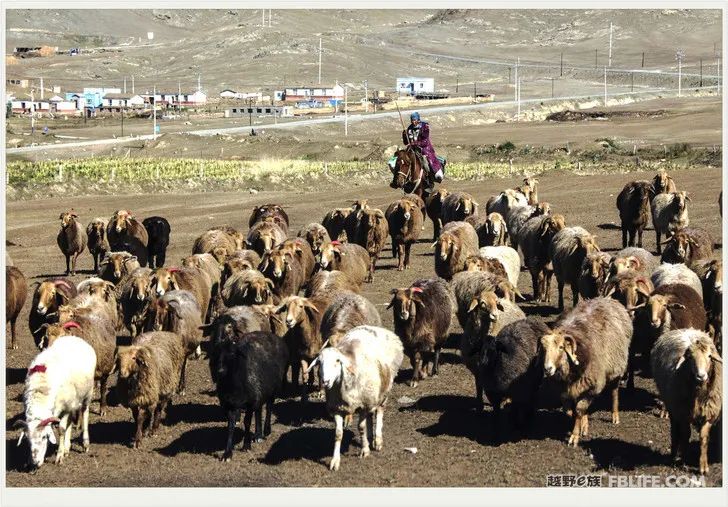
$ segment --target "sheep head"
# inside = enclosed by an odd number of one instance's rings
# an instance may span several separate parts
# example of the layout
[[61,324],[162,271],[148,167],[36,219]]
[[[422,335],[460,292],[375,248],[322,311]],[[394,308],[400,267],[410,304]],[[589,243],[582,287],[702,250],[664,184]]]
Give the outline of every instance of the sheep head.
[[621,258],[617,258],[612,261],[610,268],[610,275],[616,275],[631,270],[636,271],[640,270],[642,266],[642,261],[638,257],[634,256],[628,256]]
[[120,348],[117,354],[117,368],[119,372],[119,377],[126,379],[136,376],[140,368],[144,368],[147,366],[149,359],[148,355],[144,349],[139,346],[133,345],[124,348]]
[[71,288],[69,284],[62,280],[53,281],[49,280],[40,283],[36,292],[37,298],[36,312],[41,315],[45,315],[56,311],[60,305],[65,303],[69,300],[67,294],[58,288],[65,285],[69,290]]
[[578,345],[575,337],[559,329],[541,336],[540,343],[544,360],[543,366],[545,376],[553,376],[557,371],[568,372],[571,365],[576,366],[580,365],[580,361],[577,354]]
[[598,252],[595,253],[591,253],[587,255],[587,259],[589,275],[593,280],[602,280],[606,275],[609,268],[609,257]]
[[550,241],[556,233],[565,228],[565,219],[563,215],[558,214],[554,214],[543,220],[540,226],[539,235],[543,241]]
[[712,363],[718,363],[722,368],[722,359],[718,353],[712,340],[706,334],[702,333],[696,336],[691,336],[691,342],[684,354],[677,362],[675,367],[676,371],[686,363],[689,365],[691,372],[696,383],[702,384],[708,381],[711,372],[711,369],[715,367]]
[[474,272],[479,271],[485,271],[485,259],[477,255],[473,255],[475,256],[470,256],[466,259],[465,264],[465,271],[470,271]]
[[680,191],[672,193],[673,197],[672,201],[675,205],[680,213],[684,212],[686,208],[686,202],[692,201],[691,200],[686,191]]
[[359,199],[352,201],[352,203],[351,210],[356,212],[361,211],[368,210],[369,208],[368,203],[368,199]]
[[534,212],[532,216],[536,216],[547,215],[551,213],[551,208],[550,203],[546,202],[541,202],[537,204],[536,204],[534,208]]
[[386,309],[393,308],[393,312],[395,320],[407,321],[416,319],[417,310],[416,303],[423,305],[422,296],[423,290],[419,287],[412,287],[408,288],[401,288],[393,289],[389,292],[393,297]]
[[453,256],[459,251],[460,247],[458,239],[450,232],[445,232],[440,235],[439,239],[431,246],[436,247],[436,255],[439,255],[442,261],[446,261]]
[[98,241],[103,241],[106,233],[106,222],[99,219],[95,219],[88,225],[87,230],[87,234],[90,238],[94,237],[98,239]]
[[264,276],[256,276],[248,281],[244,289],[242,296],[244,300],[244,304],[267,304],[271,300],[274,283],[269,279]]
[[323,226],[318,227],[307,230],[305,234],[305,238],[311,247],[313,253],[316,254],[320,253],[320,247],[324,242],[331,241],[327,231]]
[[297,296],[291,296],[282,302],[277,311],[280,314],[284,314],[284,319],[287,327],[291,329],[310,319],[308,312],[320,313],[318,309],[308,298]]
[[660,169],[657,173],[653,179],[652,187],[655,194],[664,193],[668,192],[669,186],[672,179],[667,173],[665,169]]
[[114,225],[116,233],[121,233],[126,230],[130,222],[133,218],[133,214],[128,210],[117,210],[111,220]]
[[507,233],[507,227],[505,221],[503,217],[500,213],[496,212],[492,212],[487,216],[486,227],[487,233],[496,237],[500,236],[501,232]]
[[346,254],[341,251],[341,243],[337,241],[322,243],[318,261],[322,269],[330,271],[336,269],[342,257]]
[[267,276],[275,280],[281,281],[290,268],[289,254],[281,249],[277,249],[269,252],[265,255],[258,269]]
[[59,217],[61,221],[61,228],[64,229],[75,223],[75,219],[79,217],[72,208],[70,211],[61,213]]
[[337,383],[342,383],[347,376],[355,375],[355,369],[351,360],[337,348],[333,347],[326,347],[318,354],[318,359],[320,370],[320,377],[326,389],[333,389]]
[[179,272],[179,268],[166,268],[157,268],[152,274],[150,286],[151,291],[156,294],[157,297],[161,297],[167,292],[179,289],[179,285],[177,279],[177,273]]
[[463,195],[455,207],[455,211],[462,210],[463,215],[467,216],[475,214],[476,210],[477,203],[468,195]]
[[415,204],[411,201],[407,199],[401,199],[397,205],[397,210],[401,213],[403,218],[407,221],[411,219],[413,211]]
[[78,289],[79,294],[81,293],[85,293],[92,297],[96,301],[105,303],[111,301],[115,296],[115,284],[111,282],[94,277],[84,281],[79,284]]
[[629,309],[637,307],[642,303],[649,299],[651,293],[654,289],[651,281],[647,278],[643,276],[636,276],[629,274],[610,278],[604,286],[603,291],[604,297],[612,297]]
[[139,267],[139,264],[136,256],[133,256],[126,252],[111,252],[103,259],[100,268],[106,270],[111,269],[114,280],[117,284],[121,281],[122,276]]
[[714,291],[722,293],[722,259],[715,259],[709,262],[708,268],[705,273],[703,278],[708,281],[712,279],[713,283]]
[[55,445],[57,443],[53,426],[61,421],[56,417],[50,416],[45,418],[33,417],[25,421],[21,420],[17,421],[14,427],[22,429],[18,441],[18,446],[22,442],[23,438],[27,438],[30,444],[30,463],[33,468],[38,468],[44,464],[48,441]]
[[698,246],[697,241],[682,230],[678,230],[668,239],[662,242],[663,245],[667,245],[665,251],[671,251],[675,256],[675,260],[684,263],[690,258],[692,249]]

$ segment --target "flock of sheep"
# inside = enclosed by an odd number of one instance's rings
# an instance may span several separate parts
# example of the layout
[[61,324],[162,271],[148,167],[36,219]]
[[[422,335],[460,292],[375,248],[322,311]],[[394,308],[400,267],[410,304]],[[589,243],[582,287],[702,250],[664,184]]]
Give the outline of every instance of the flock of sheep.
[[[721,320],[722,262],[713,257],[713,241],[705,230],[689,227],[687,196],[663,170],[651,181],[630,181],[617,198],[624,248],[613,256],[599,250],[595,237],[538,200],[538,180],[526,177],[523,185],[491,197],[482,213],[470,194],[439,189],[425,200],[407,193],[382,211],[359,199],[350,207],[334,209],[290,238],[285,209],[272,203],[253,208],[247,235],[229,226],[214,227],[201,234],[179,267],[164,266],[171,226],[163,217],[149,217],[140,223],[129,210],[118,210],[109,220],[95,219],[84,229],[73,210],[62,214],[58,244],[66,258],[66,274],[75,273],[76,257],[87,248],[93,255],[96,275],[75,285],[63,276],[36,283],[28,325],[40,352],[29,366],[24,391],[25,418],[18,423],[30,444],[30,465],[43,465],[48,441],[56,443],[55,424],[59,425],[57,464],[69,453],[72,426],[82,426],[84,451],[89,449],[89,411],[96,381],[100,383],[100,417],[105,414],[108,377],[118,371],[117,394],[123,406],[130,407],[136,428],[133,447],[157,430],[173,397],[184,393],[187,359],[206,354],[228,428],[223,460],[232,458],[234,428],[244,411],[244,450],[271,433],[271,407],[289,382],[305,404],[311,391],[323,394],[336,426],[331,470],[339,469],[343,430],[357,414],[362,458],[383,447],[383,408],[405,354],[412,364],[411,386],[437,373],[440,354],[456,319],[463,331],[459,346],[462,361],[474,375],[478,407],[483,408],[486,395],[500,424],[523,428],[531,421],[544,377],[560,385],[564,410],[574,421],[568,443],[575,446],[588,432],[590,403],[606,390],[612,398],[612,423],[619,424],[619,393],[622,380],[633,390],[635,372],[655,378],[665,415],[670,417],[672,458],[684,457],[693,424],[700,431],[700,473],[708,471],[707,448],[710,429],[720,415],[722,400]],[[359,292],[372,278],[388,237],[400,271],[410,267],[410,247],[419,239],[427,216],[434,223],[434,275],[391,290],[394,330],[383,329],[378,309]],[[557,277],[559,318],[551,327],[525,314],[515,301],[526,299],[517,288],[522,266],[531,274],[534,302],[550,303],[552,277]],[[7,260],[7,319],[11,325],[11,347],[15,348],[15,323],[29,291],[24,275]],[[661,262],[642,247],[642,232],[652,217]],[[563,289],[570,285],[574,307],[564,311]]]

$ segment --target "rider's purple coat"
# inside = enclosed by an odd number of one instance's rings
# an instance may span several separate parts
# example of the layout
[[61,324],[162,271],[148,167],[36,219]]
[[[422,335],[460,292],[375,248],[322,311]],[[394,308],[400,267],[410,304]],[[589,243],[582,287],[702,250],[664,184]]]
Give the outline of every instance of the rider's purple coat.
[[[419,130],[416,128],[412,125],[408,126],[407,130],[402,133],[403,142],[405,145],[409,144],[420,148],[422,154],[426,157],[433,172],[436,172],[442,168],[439,160],[437,159],[434,148],[431,143],[429,133],[429,125],[425,122],[421,122]],[[415,138],[411,141],[409,137]],[[417,129],[419,131],[419,135],[417,135]]]

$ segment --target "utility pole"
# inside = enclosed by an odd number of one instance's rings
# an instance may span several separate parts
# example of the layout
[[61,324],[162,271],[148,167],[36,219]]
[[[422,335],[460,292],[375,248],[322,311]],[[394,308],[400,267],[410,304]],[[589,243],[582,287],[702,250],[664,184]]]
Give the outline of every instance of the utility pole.
[[520,120],[521,108],[521,103],[520,99],[521,91],[521,79],[517,79],[516,83],[517,109],[517,116],[516,120],[518,121]]
[[641,67],[644,68],[645,64],[645,54],[646,53],[642,52],[642,58]]
[[[458,93],[459,89],[459,78],[460,77],[456,76],[456,94]],[[510,72],[510,67],[509,69],[509,74]],[[510,78],[509,81],[510,83]]]
[[253,127],[252,126],[252,98],[249,98],[248,101],[249,122],[249,126]]
[[124,77],[123,84],[123,89],[125,95],[127,92],[126,81],[126,77]]
[[262,9],[262,27],[265,28],[265,9]]
[[554,82],[555,78],[552,77],[551,80],[551,97],[554,98]]
[[610,22],[609,43],[608,65],[611,69],[612,61],[612,41],[613,25],[611,21]]
[[517,58],[516,66],[515,67],[514,82],[515,86],[514,93],[514,100],[518,100],[518,68],[520,60],[520,58]]
[[178,101],[177,99],[178,105],[178,113],[181,114],[181,99],[180,101],[181,93],[181,83],[182,82],[178,81]]
[[322,64],[322,39],[320,36],[319,41],[319,51],[318,72],[318,83],[320,86],[321,82]]
[[365,95],[365,112],[369,113],[368,112],[368,81],[366,80],[364,81]]
[[134,77],[134,75],[131,76],[132,80],[132,94],[136,93],[135,92]]
[[635,91],[634,90],[634,72],[632,72],[630,73],[631,77],[631,92]]
[[153,89],[153,139],[157,140],[156,139],[157,130],[156,119],[156,84]]
[[201,74],[198,74],[198,84],[197,91],[200,92],[201,92]]
[[699,87],[703,88],[703,61],[701,57],[700,59],[700,76]]
[[604,105],[606,108],[607,104],[607,68],[605,65],[604,70]]
[[43,100],[44,98],[44,84],[43,77],[40,77],[40,99]]
[[682,65],[682,60],[684,56],[684,54],[683,50],[679,49],[678,49],[676,53],[676,58],[678,62],[678,97],[681,97],[681,87],[682,81],[681,77]]
[[124,137],[124,108],[122,108],[121,111],[121,137]]
[[345,86],[344,108],[345,116],[345,136],[348,136],[348,86]]
[[34,94],[34,90],[31,90],[31,105],[30,109],[31,129],[31,135],[34,134],[34,117],[35,109]]
[[598,68],[598,49],[595,49],[595,69]]
[[563,52],[561,52],[560,61],[560,77],[564,76],[563,75]]
[[473,99],[474,103],[476,101],[477,93],[477,86],[474,80],[473,85]]
[[271,27],[272,27],[272,9],[269,9],[269,22],[268,26]]

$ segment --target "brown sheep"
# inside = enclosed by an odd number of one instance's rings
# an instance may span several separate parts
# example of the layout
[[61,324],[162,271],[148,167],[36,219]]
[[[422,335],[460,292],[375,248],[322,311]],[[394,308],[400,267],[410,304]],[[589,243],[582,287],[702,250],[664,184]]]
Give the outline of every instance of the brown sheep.
[[602,288],[609,275],[609,269],[611,258],[609,254],[602,252],[592,252],[585,257],[582,262],[577,284],[580,297],[587,299],[595,298],[602,294]]
[[650,276],[659,263],[657,259],[649,252],[643,248],[635,247],[627,247],[615,253],[610,264],[609,272],[610,276],[615,275],[627,270],[632,270],[637,272],[646,276]]
[[265,219],[261,222],[257,222],[249,231],[246,240],[247,248],[254,250],[262,257],[267,252],[271,250],[285,241],[287,236],[286,232],[269,217]]
[[149,417],[149,436],[153,436],[159,425],[167,407],[178,387],[185,354],[181,339],[176,334],[168,332],[151,332],[138,335],[133,341],[131,346],[120,349],[117,360],[119,375],[117,386],[120,400],[123,406],[131,408],[136,424],[136,430],[132,446],[137,449],[141,444],[144,424]]
[[129,330],[132,338],[142,331],[145,317],[153,297],[151,289],[152,270],[148,268],[144,268],[140,267],[133,271],[129,275],[117,288],[119,303],[122,311],[123,323],[125,327]]
[[553,268],[549,254],[549,247],[554,236],[565,227],[565,220],[562,214],[555,215],[535,217],[525,222],[519,234],[519,245],[523,253],[524,265],[528,268],[532,279],[533,295],[535,302],[550,302],[550,286]]
[[309,244],[301,238],[297,238],[287,240],[277,247],[277,249],[288,255],[295,256],[303,268],[304,286],[308,283],[315,269],[316,261],[314,254]]
[[211,286],[211,297],[215,298],[219,292],[221,280],[222,270],[221,266],[212,254],[206,253],[208,254],[194,254],[182,259],[182,266],[188,268],[196,268],[202,271],[204,271],[210,280]]
[[194,268],[163,267],[154,270],[151,279],[150,288],[150,292],[157,297],[162,297],[166,292],[174,290],[187,290],[194,296],[200,308],[201,314],[201,320],[205,322],[209,307],[211,290],[211,282],[207,274],[200,269]]
[[16,331],[15,327],[17,318],[24,305],[27,298],[28,288],[26,279],[22,272],[16,267],[10,266],[6,268],[6,324],[10,323],[11,334],[10,349],[17,349],[16,338]]
[[107,226],[107,238],[112,251],[117,250],[116,245],[126,242],[137,243],[137,242],[146,248],[148,244],[148,233],[142,223],[137,220],[129,210],[117,210],[109,220]]
[[321,334],[325,344],[336,346],[341,338],[349,331],[355,327],[363,325],[381,326],[381,318],[374,304],[361,295],[346,290],[338,293],[324,313],[320,324]]
[[402,342],[404,349],[410,360],[413,370],[410,386],[416,387],[418,381],[428,376],[427,366],[430,362],[432,366],[430,374],[435,377],[438,373],[440,351],[448,337],[455,304],[454,297],[450,288],[443,279],[418,279],[408,288],[392,289],[390,292],[393,296],[387,308],[392,308],[394,319],[394,331]]
[[508,230],[506,223],[502,215],[497,212],[493,212],[487,215],[478,215],[469,217],[465,220],[474,227],[477,233],[480,247],[489,246],[505,246],[507,242]]
[[438,276],[449,281],[457,273],[465,269],[465,261],[468,257],[479,254],[477,234],[472,226],[464,222],[449,222],[444,226],[439,238],[432,246],[435,248],[435,271]]
[[466,259],[464,271],[479,271],[493,274],[501,277],[507,280],[508,276],[505,268],[503,264],[500,260],[494,258],[478,256],[471,256]]
[[202,234],[195,240],[192,251],[192,255],[199,254],[203,254],[208,253],[213,255],[219,263],[223,262],[225,257],[232,254],[239,249],[238,245],[233,237],[224,230],[218,229],[210,229]]
[[398,258],[398,270],[401,271],[410,267],[410,251],[412,244],[418,240],[420,235],[424,218],[420,209],[411,199],[405,199],[403,198],[390,204],[385,213],[388,223],[389,233],[391,237],[392,252],[393,256]]
[[249,228],[253,228],[254,224],[270,219],[284,231],[287,236],[290,223],[289,218],[282,206],[275,204],[265,204],[263,205],[254,207],[248,222]]
[[348,240],[345,229],[345,224],[348,217],[352,212],[352,208],[336,208],[325,215],[321,222],[327,231],[331,241],[346,241]]
[[670,193],[662,193],[657,195],[652,199],[651,204],[653,223],[656,235],[656,242],[657,254],[660,255],[662,247],[661,236],[663,234],[667,237],[671,236],[676,232],[681,229],[689,226],[690,221],[687,205],[691,200],[685,191]]
[[245,234],[244,234],[233,227],[228,225],[223,225],[221,226],[210,227],[208,231],[218,230],[224,232],[235,244],[237,249],[243,249],[245,242]]
[[571,287],[574,306],[578,303],[579,295],[577,287],[578,279],[583,260],[589,254],[600,251],[594,236],[584,229],[578,226],[564,228],[554,236],[549,247],[549,256],[552,261],[554,273],[558,284],[558,307],[562,312],[564,308],[563,293],[564,286],[568,283]]
[[82,253],[86,246],[88,240],[86,231],[77,220],[78,216],[73,209],[68,212],[61,213],[59,217],[61,221],[61,228],[57,236],[57,244],[65,257],[66,263],[65,275],[76,274],[76,264],[78,256]]
[[370,209],[367,198],[352,201],[351,211],[345,219],[344,222],[344,230],[346,234],[347,241],[351,243],[355,242],[358,230],[360,226],[364,211]]
[[532,206],[536,206],[539,204],[538,193],[538,186],[539,182],[536,178],[532,176],[528,176],[523,179],[524,185],[528,186],[530,190],[528,197],[528,204]]
[[280,298],[298,294],[305,282],[305,276],[304,269],[296,255],[292,255],[281,249],[277,249],[269,252],[264,256],[258,269],[265,277],[273,282],[273,293]]
[[250,250],[236,250],[233,254],[227,255],[223,264],[220,282],[220,287],[223,287],[226,281],[235,274],[241,271],[251,269],[255,270],[259,266],[261,259],[257,252]]
[[450,192],[444,199],[442,203],[441,218],[443,226],[450,222],[462,221],[471,216],[477,215],[478,211],[478,204],[471,195],[465,192]]
[[88,240],[88,249],[92,256],[94,261],[94,272],[99,273],[99,263],[106,255],[110,250],[110,245],[109,245],[106,233],[107,221],[101,218],[96,218],[88,224],[86,231]]
[[682,263],[691,266],[695,261],[709,259],[713,253],[713,240],[709,233],[703,229],[695,227],[686,227],[676,231],[670,238],[663,242],[665,246],[662,254],[661,261],[675,264]]
[[99,277],[116,285],[119,286],[128,275],[135,270],[140,267],[138,259],[127,252],[110,252],[102,261],[99,267],[100,269]]
[[180,381],[177,393],[184,394],[186,382],[186,367],[188,359],[193,354],[198,358],[201,353],[200,345],[202,341],[202,321],[200,317],[200,308],[192,293],[185,290],[173,290],[167,292],[150,306],[144,326],[146,331],[168,331],[174,333],[181,339],[185,354],[180,376]]
[[77,295],[77,290],[75,285],[69,280],[65,278],[60,277],[48,279],[42,282],[35,282],[37,285],[35,290],[29,315],[29,328],[37,348],[42,349],[48,345],[44,343],[45,334],[42,328],[43,324],[51,324],[58,321],[57,312],[60,306],[66,304]]
[[722,352],[722,259],[707,259],[706,260],[696,261],[691,265],[691,269],[696,273],[700,280],[702,285],[704,306],[707,312],[708,324],[707,328],[714,340],[719,351]]
[[608,278],[602,289],[602,295],[605,297],[610,297],[618,301],[624,306],[629,309],[638,305],[646,299],[654,289],[654,287],[650,279],[633,271],[626,271]]
[[312,278],[305,292],[305,297],[332,297],[339,292],[347,290],[356,293],[360,292],[361,286],[353,283],[346,273],[336,270],[330,271],[318,271]]
[[354,244],[346,243],[342,244],[337,241],[333,241],[322,245],[317,265],[323,270],[338,270],[344,272],[349,278],[353,284],[360,286],[365,280],[369,278],[370,261],[368,252],[361,246]]
[[677,188],[672,177],[670,177],[664,169],[660,169],[653,179],[650,188],[650,200],[654,198],[657,194],[677,192]]
[[314,255],[319,255],[321,243],[332,241],[327,230],[323,225],[314,222],[307,225],[298,232],[297,237],[305,239],[309,244]]
[[443,225],[442,218],[442,206],[445,199],[449,193],[447,189],[440,187],[427,198],[426,205],[427,216],[432,220],[434,229],[433,237],[433,241],[437,240]]
[[86,296],[96,303],[105,311],[108,318],[114,324],[115,330],[119,325],[119,305],[117,299],[117,292],[114,284],[96,277],[92,277],[80,282],[77,286],[77,291],[78,297]]
[[230,277],[222,288],[221,295],[224,304],[229,307],[243,305],[274,304],[277,300],[273,295],[274,283],[257,270],[244,270]]
[[365,249],[369,255],[369,260],[370,264],[367,282],[371,283],[376,266],[376,262],[383,248],[389,233],[389,229],[388,222],[383,212],[378,209],[368,208],[360,211],[360,216],[356,230],[353,233],[353,239],[351,243],[357,244]]
[[81,296],[72,300],[69,304],[59,307],[58,314],[58,324],[63,330],[63,335],[74,335],[83,339],[92,346],[97,356],[95,375],[95,381],[100,382],[100,406],[99,415],[104,417],[106,409],[107,384],[109,377],[114,371],[116,356],[116,324],[110,320],[98,301],[88,296]]
[[282,317],[288,329],[285,337],[290,353],[290,363],[292,370],[292,381],[295,388],[299,386],[299,374],[302,375],[303,385],[302,400],[305,404],[308,400],[308,389],[304,386],[308,382],[309,390],[312,385],[314,375],[308,373],[309,366],[319,353],[323,344],[320,327],[323,316],[332,300],[328,298],[307,298],[296,296],[291,296],[282,301],[277,311]]
[[617,197],[616,205],[619,211],[621,223],[622,237],[622,248],[635,246],[635,234],[637,237],[637,246],[641,248],[643,232],[649,222],[650,216],[650,182],[643,180],[628,182]]
[[588,434],[588,409],[594,399],[606,389],[611,390],[612,404],[612,424],[619,424],[618,400],[620,380],[627,368],[629,347],[632,336],[632,322],[626,309],[614,300],[600,297],[579,302],[570,312],[561,316],[552,331],[540,338],[545,377],[555,377],[562,387],[562,402],[566,410],[574,419],[573,429],[568,440],[568,445],[577,446],[581,437]]

